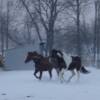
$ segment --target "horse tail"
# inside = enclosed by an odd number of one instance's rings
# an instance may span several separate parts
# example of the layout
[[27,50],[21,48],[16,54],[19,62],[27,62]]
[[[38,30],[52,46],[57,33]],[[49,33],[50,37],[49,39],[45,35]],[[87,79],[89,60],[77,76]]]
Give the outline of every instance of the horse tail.
[[90,71],[88,71],[83,65],[80,70],[81,73],[86,74],[90,73]]

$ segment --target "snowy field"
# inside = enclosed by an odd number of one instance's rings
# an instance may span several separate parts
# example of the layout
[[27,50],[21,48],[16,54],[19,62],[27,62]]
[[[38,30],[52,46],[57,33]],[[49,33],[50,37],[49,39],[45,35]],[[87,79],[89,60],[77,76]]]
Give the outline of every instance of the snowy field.
[[[33,74],[33,71],[0,71],[0,100],[100,100],[100,70],[95,69],[91,68],[87,68],[91,71],[91,73],[86,75],[82,74],[81,75],[80,81],[78,81],[77,83],[76,78],[77,80],[76,75],[70,83],[60,83],[56,75],[55,71],[53,71],[53,79],[51,80],[49,80],[49,76],[48,73],[44,73],[43,76],[42,80],[40,81],[36,79],[35,78],[32,74]],[[65,75],[66,81],[68,78],[68,77],[70,74],[68,71]]]

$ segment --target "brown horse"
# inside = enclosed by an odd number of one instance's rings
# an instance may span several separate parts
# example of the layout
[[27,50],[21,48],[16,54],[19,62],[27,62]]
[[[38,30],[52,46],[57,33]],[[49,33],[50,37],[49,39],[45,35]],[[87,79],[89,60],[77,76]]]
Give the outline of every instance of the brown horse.
[[[25,62],[26,63],[30,61],[33,61],[35,64],[35,70],[34,75],[36,78],[41,80],[43,71],[48,71],[51,79],[52,77],[52,73],[53,65],[50,63],[49,58],[50,57],[44,57],[36,52],[28,52]],[[38,78],[37,73],[40,72],[40,76]]]

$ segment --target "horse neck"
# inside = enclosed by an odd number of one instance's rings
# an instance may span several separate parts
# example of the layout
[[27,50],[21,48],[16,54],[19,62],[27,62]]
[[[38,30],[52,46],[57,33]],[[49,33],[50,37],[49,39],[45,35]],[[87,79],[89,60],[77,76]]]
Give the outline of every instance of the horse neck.
[[40,64],[40,61],[33,61],[35,65],[35,66],[33,67],[38,68]]
[[36,64],[40,63],[39,62],[39,60],[37,58],[36,60],[32,59],[32,61]]
[[81,64],[81,61],[72,61],[72,63],[76,63]]

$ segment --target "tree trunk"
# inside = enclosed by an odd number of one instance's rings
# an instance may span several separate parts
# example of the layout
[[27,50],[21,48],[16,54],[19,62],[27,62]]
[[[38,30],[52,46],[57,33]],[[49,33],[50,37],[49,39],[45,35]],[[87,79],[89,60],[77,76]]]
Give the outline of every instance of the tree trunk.
[[96,66],[96,59],[97,47],[97,21],[98,17],[97,19],[98,16],[97,11],[98,13],[97,9],[98,11],[97,6],[97,2],[95,0],[95,19],[94,32],[94,42],[93,49],[94,47],[93,52],[93,54],[94,66]]
[[3,22],[2,13],[2,7],[3,1],[1,0],[0,5],[0,28],[1,40],[1,52],[3,57],[4,55],[4,39],[3,28],[3,24],[2,20]]
[[97,41],[97,67],[100,68],[100,0],[98,3],[98,27],[96,28],[98,28]]
[[51,50],[53,49],[54,39],[54,31],[53,30],[49,30],[47,33],[47,46],[46,47],[49,54],[50,56],[51,54]]
[[81,41],[80,28],[80,7],[79,0],[76,0],[77,8],[77,19],[76,23],[77,27],[77,53],[80,57],[81,55]]
[[10,10],[9,12],[10,4],[10,2],[8,0],[7,5],[7,25],[6,38],[6,49],[10,48],[9,47],[9,35],[8,37],[9,33],[9,14]]
[[97,23],[96,28],[96,36],[95,39],[96,37],[95,43],[96,41],[96,64],[97,68],[100,68],[100,1],[97,0],[96,3],[97,9],[96,7],[97,11],[97,20],[96,25]]

